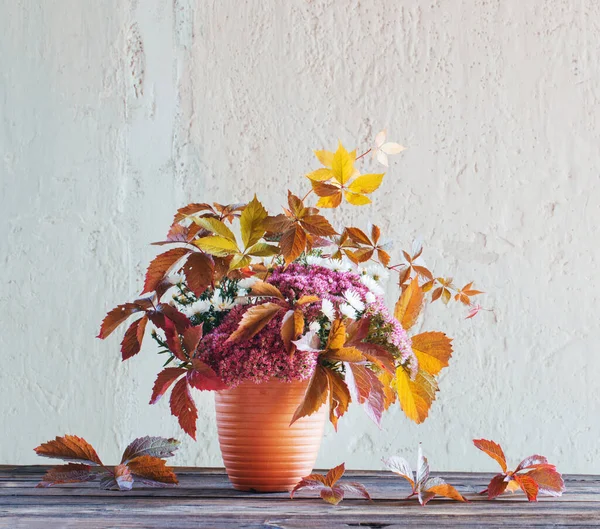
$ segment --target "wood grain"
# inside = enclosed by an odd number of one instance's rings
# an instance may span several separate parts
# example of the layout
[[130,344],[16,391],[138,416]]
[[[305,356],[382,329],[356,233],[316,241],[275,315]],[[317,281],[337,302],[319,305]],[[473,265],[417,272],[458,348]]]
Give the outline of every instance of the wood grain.
[[424,509],[414,500],[403,500],[409,491],[404,481],[389,473],[369,471],[348,471],[343,479],[361,481],[375,498],[370,502],[348,498],[335,508],[315,498],[301,495],[291,501],[286,493],[258,494],[233,490],[222,470],[181,467],[176,469],[181,486],[166,489],[140,488],[124,493],[100,490],[95,483],[67,485],[46,489],[35,488],[47,466],[0,466],[0,527],[9,529],[74,528],[174,528],[311,529],[368,527],[391,529],[409,527],[435,528],[538,527],[600,527],[600,476],[581,475],[565,476],[567,491],[561,498],[542,498],[538,503],[528,503],[522,494],[508,495],[492,502],[473,494],[484,488],[491,474],[445,473],[444,477],[472,500],[468,505],[441,499],[432,501]]

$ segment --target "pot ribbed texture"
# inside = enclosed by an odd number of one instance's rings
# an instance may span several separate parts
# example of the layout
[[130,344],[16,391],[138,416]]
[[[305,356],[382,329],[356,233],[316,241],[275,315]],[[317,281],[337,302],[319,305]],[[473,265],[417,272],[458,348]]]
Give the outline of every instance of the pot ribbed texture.
[[300,419],[290,426],[291,420],[306,391],[308,381],[282,382],[276,379],[259,384],[245,382],[233,389],[215,392],[216,414],[219,440],[224,462],[229,478],[235,489],[268,492],[290,491],[301,478],[311,473],[316,460],[322,439],[327,410],[326,405],[310,416]]

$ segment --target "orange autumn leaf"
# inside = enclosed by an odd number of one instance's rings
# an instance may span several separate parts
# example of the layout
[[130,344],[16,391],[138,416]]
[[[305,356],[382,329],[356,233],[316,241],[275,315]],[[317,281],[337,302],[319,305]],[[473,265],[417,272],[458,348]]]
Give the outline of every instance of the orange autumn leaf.
[[395,306],[394,314],[395,318],[399,321],[405,330],[409,330],[416,322],[423,306],[424,296],[423,292],[419,285],[418,279],[414,278],[410,283],[408,287],[404,290]]
[[436,376],[441,370],[441,369],[448,366],[448,361],[452,354],[452,349],[451,340],[443,332],[426,332],[411,337],[412,343],[412,348],[419,363],[420,370],[426,371],[429,375]]
[[102,465],[101,461],[93,447],[84,439],[74,435],[66,435],[62,437],[57,437],[53,440],[42,444],[34,449],[37,455],[50,458],[56,458],[68,461],[72,461],[85,463],[89,465]]
[[230,336],[227,341],[235,342],[248,339],[254,336],[268,324],[283,307],[275,303],[270,302],[252,306],[244,313],[237,328]]
[[362,484],[355,482],[350,482],[338,483],[345,471],[345,466],[343,462],[342,464],[328,471],[326,475],[316,474],[311,474],[303,478],[290,493],[290,498],[293,499],[295,494],[300,490],[318,491],[322,499],[328,503],[336,505],[344,499],[346,493],[350,493],[358,495],[365,499],[370,500],[370,496],[367,490]]
[[310,380],[306,391],[302,401],[295,412],[290,423],[290,426],[300,418],[311,415],[320,409],[327,399],[329,388],[329,379],[325,368],[321,365],[317,365],[314,373]]
[[127,465],[134,477],[145,483],[158,483],[177,484],[178,480],[172,468],[167,466],[165,461],[156,457],[147,455],[143,455],[130,460]]

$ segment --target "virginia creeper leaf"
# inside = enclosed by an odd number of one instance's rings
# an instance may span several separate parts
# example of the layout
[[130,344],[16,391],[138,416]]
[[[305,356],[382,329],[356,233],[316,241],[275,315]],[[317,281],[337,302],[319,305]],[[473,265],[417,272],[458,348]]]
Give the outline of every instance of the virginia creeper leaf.
[[[187,378],[183,377],[177,382],[173,388],[170,400],[170,407],[172,415],[178,418],[179,425],[192,439],[196,440],[196,432],[197,410],[189,389]],[[130,468],[134,469],[131,466],[132,462],[130,462]]]
[[84,439],[73,435],[72,435],[66,435],[62,437],[56,437],[55,439],[42,444],[34,449],[37,455],[52,458],[56,458],[68,461],[82,462],[88,465],[102,465],[101,461],[93,447]]

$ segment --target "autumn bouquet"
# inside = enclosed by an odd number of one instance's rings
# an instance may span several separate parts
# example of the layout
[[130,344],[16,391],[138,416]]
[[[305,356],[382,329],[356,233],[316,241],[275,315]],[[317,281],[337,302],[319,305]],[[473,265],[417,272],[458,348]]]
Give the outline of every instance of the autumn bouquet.
[[[426,418],[438,388],[435,377],[447,365],[452,352],[451,341],[443,332],[427,332],[410,336],[409,331],[417,319],[426,300],[449,302],[452,298],[471,308],[471,316],[477,311],[470,298],[478,293],[470,283],[459,291],[448,278],[435,277],[422,260],[420,246],[400,253],[397,262],[392,260],[389,243],[383,242],[380,227],[334,227],[320,210],[338,208],[344,203],[360,207],[371,203],[370,195],[381,186],[384,172],[361,173],[358,167],[373,153],[373,163],[388,164],[388,155],[401,153],[403,146],[385,140],[385,133],[378,134],[374,146],[358,156],[340,143],[335,152],[321,150],[314,152],[321,167],[305,175],[311,187],[302,198],[289,190],[283,213],[270,214],[256,197],[246,204],[192,203],[178,210],[165,240],[153,244],[173,246],[150,262],[141,296],[110,311],[102,323],[99,338],[105,338],[133,314],[141,316],[128,326],[121,345],[122,359],[128,359],[139,353],[148,323],[153,327],[151,335],[167,359],[155,382],[150,402],[154,403],[171,388],[170,408],[185,432],[195,438],[197,413],[190,389],[229,391],[245,383],[259,384],[275,379],[286,382],[305,381],[305,391],[290,420],[291,424],[327,406],[329,419],[335,426],[352,401],[362,405],[369,416],[379,425],[383,412],[397,400],[407,416],[418,424]],[[392,312],[387,309],[383,298],[393,273],[401,295]],[[308,203],[314,195],[317,203]]]

